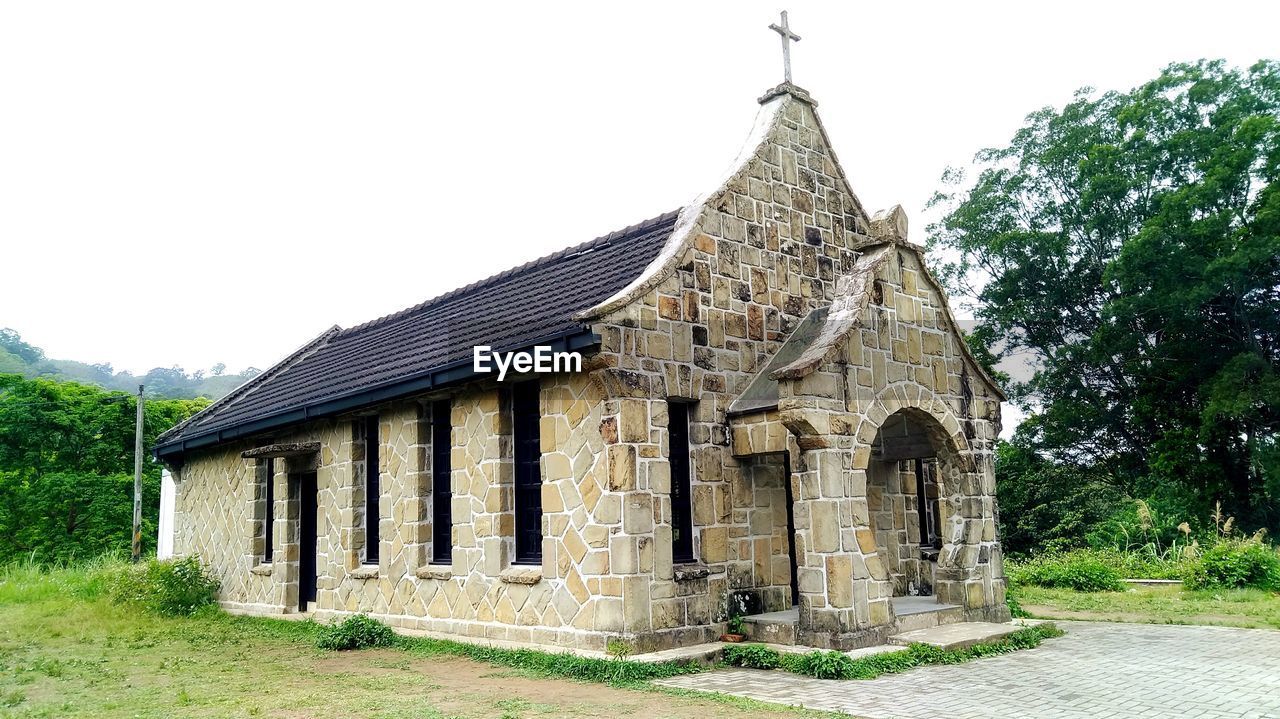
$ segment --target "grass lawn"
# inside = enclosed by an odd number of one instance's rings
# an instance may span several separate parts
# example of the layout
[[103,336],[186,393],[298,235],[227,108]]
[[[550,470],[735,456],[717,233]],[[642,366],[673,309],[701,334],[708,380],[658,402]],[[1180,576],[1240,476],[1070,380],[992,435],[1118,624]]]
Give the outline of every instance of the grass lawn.
[[61,571],[43,575],[27,569],[0,570],[0,717],[278,717],[491,718],[631,716],[688,718],[780,716],[816,717],[832,715],[719,696],[660,689],[646,684],[625,688],[547,677],[452,656],[428,655],[395,649],[324,653],[312,646],[317,627],[312,623],[233,617],[217,612],[181,619],[153,616],[96,599],[83,573]]
[[1213,591],[1189,591],[1177,586],[1146,587],[1138,586],[1122,592],[1083,593],[1065,589],[1051,589],[1033,586],[1018,586],[1015,595],[1023,608],[1038,618],[1154,623],[1214,625],[1253,628],[1280,629],[1280,593],[1252,589]]

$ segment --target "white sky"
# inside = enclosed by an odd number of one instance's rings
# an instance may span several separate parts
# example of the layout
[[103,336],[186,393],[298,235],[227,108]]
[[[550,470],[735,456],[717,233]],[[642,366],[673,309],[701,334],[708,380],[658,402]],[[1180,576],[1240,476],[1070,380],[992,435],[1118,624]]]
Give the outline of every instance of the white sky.
[[[773,2],[516,3],[46,2],[0,3],[0,321],[52,355],[142,372],[154,366],[264,368],[333,323],[350,327],[511,266],[683,205],[721,174],[750,128],[759,94],[782,79],[778,36],[766,29],[781,7]],[[1171,61],[1220,56],[1240,65],[1277,53],[1280,3],[791,3],[791,27],[804,38],[793,51],[795,81],[811,91],[856,190],[872,211],[900,201],[911,215],[914,238],[923,239],[922,208],[945,166],[966,163],[977,149],[1007,141],[1026,113],[1046,104],[1062,105],[1080,85],[1128,90]]]

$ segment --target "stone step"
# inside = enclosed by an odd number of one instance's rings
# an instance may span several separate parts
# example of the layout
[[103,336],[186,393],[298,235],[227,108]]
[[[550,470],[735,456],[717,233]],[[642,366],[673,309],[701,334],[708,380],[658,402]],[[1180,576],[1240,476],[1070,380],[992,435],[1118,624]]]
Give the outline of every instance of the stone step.
[[930,628],[938,626],[962,622],[964,617],[964,611],[962,607],[954,606],[950,606],[933,611],[900,615],[896,616],[895,627],[896,633],[901,633]]
[[788,645],[795,645],[797,641],[797,626],[793,623],[765,622],[756,622],[744,621],[743,630],[745,641],[771,644]]
[[673,661],[691,661],[701,665],[713,665],[719,661],[725,644],[718,642],[713,642],[633,655],[626,658],[632,661],[647,663],[653,663]]
[[798,609],[794,609],[743,617],[743,632],[747,641],[781,645],[795,645],[797,641],[797,633],[799,616]]
[[904,646],[916,643],[926,644],[946,650],[964,649],[979,644],[997,641],[1022,629],[1020,625],[986,622],[959,622],[905,632],[889,637],[889,644]]

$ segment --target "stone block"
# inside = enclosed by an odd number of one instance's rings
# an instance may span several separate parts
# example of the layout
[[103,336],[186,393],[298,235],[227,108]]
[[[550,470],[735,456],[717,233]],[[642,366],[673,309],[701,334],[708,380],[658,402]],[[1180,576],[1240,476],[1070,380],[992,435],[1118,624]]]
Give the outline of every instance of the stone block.
[[709,564],[721,563],[728,559],[728,527],[720,526],[703,527],[701,531],[701,550],[702,560]]
[[845,608],[853,606],[853,590],[852,565],[849,555],[827,555],[825,563],[827,578],[827,596],[829,605],[840,608]]
[[630,491],[635,489],[637,469],[636,447],[628,445],[613,445],[608,448],[608,470],[609,484],[608,489],[612,491]]
[[818,552],[834,552],[840,548],[840,528],[837,502],[832,501],[814,501],[809,503],[809,516],[811,531],[812,550]]

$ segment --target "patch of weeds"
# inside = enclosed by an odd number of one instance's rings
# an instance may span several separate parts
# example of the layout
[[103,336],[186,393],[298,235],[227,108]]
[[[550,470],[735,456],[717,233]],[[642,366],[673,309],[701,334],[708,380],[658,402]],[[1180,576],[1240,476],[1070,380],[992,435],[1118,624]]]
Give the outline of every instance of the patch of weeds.
[[567,653],[553,653],[531,649],[510,649],[470,644],[443,639],[396,636],[395,646],[419,656],[451,655],[499,666],[510,667],[535,676],[551,676],[605,683],[616,686],[634,686],[656,679],[699,672],[702,668],[691,662],[638,662],[627,660],[582,657]]
[[26,699],[25,693],[18,690],[10,690],[8,691],[0,692],[0,707],[10,708],[15,707],[23,703]]
[[167,657],[161,660],[158,668],[161,670],[176,670],[180,671],[186,668],[195,666],[197,663],[195,660],[184,657]]
[[194,704],[194,700],[187,691],[185,687],[179,689],[177,696],[177,704],[180,706],[190,706]]
[[1186,587],[1193,590],[1212,589],[1227,589],[1253,587],[1265,590],[1280,590],[1280,551],[1263,542],[1259,534],[1249,539],[1223,539],[1205,552],[1187,568],[1184,577]]
[[633,650],[630,643],[620,639],[611,639],[607,641],[606,649],[607,653],[613,658],[617,660],[625,660],[630,656]]
[[67,663],[57,659],[38,658],[31,663],[30,670],[41,673],[52,678],[62,678],[66,673]]
[[103,570],[100,579],[109,597],[117,603],[136,604],[161,614],[180,616],[191,616],[201,609],[215,604],[219,581],[204,569],[196,556],[166,560],[152,560],[144,564],[118,564]]
[[725,662],[733,665],[763,669],[777,667],[796,673],[823,679],[872,679],[883,674],[900,673],[920,666],[946,664],[956,664],[978,658],[1002,654],[1038,646],[1043,639],[1060,636],[1064,633],[1049,623],[1020,630],[999,641],[957,650],[943,650],[926,644],[913,644],[901,651],[887,652],[854,659],[839,651],[814,651],[806,654],[784,655],[763,645],[747,645],[725,648]]
[[349,650],[390,646],[396,638],[393,630],[384,623],[362,614],[358,614],[349,617],[341,622],[327,626],[316,639],[316,647],[326,650]]
[[749,643],[747,644],[732,644],[725,647],[723,654],[723,661],[731,665],[759,669],[774,669],[781,665],[781,657],[780,653],[762,644]]
[[1125,588],[1120,572],[1099,553],[1089,550],[1078,550],[1070,552],[1040,555],[1020,564],[1009,564],[1006,568],[1007,575],[1014,585],[1032,585],[1054,588],[1065,588],[1085,592],[1120,591]]

